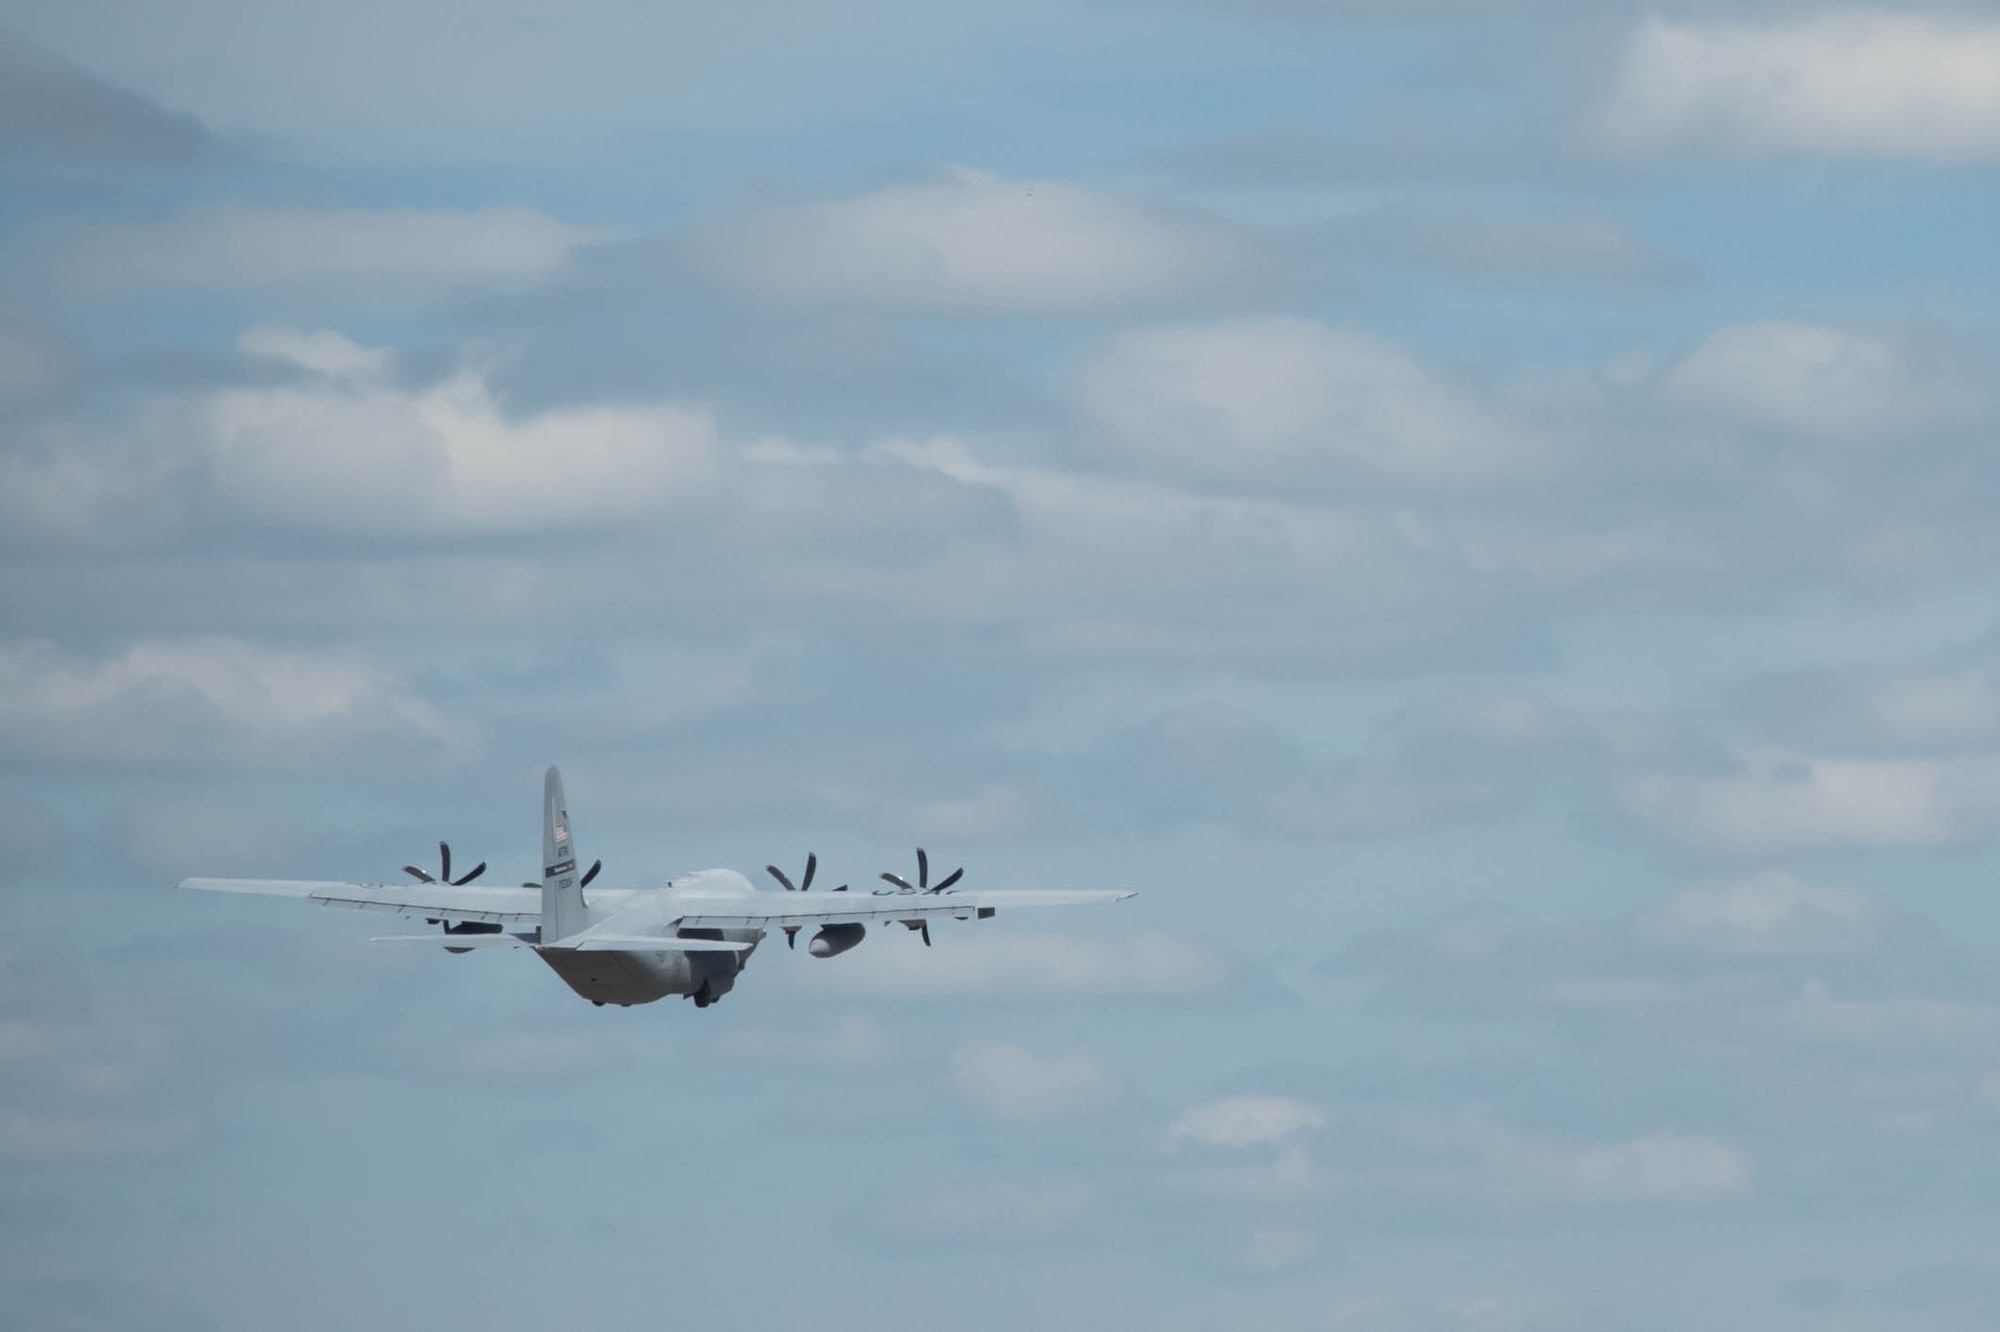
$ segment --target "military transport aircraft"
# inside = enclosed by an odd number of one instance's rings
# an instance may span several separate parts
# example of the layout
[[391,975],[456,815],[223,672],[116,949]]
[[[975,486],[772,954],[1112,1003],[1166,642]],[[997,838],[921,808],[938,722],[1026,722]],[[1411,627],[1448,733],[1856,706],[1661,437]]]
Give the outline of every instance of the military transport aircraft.
[[782,929],[791,948],[800,929],[816,925],[807,952],[826,959],[861,943],[868,923],[902,923],[929,944],[932,918],[989,919],[1001,908],[1070,905],[1125,899],[1132,891],[958,890],[961,868],[930,884],[928,856],[919,848],[917,882],[884,872],[887,888],[849,895],[846,885],[807,899],[818,862],[810,855],[797,885],[775,865],[766,868],[785,892],[760,892],[739,872],[718,868],[687,874],[658,888],[584,891],[602,870],[598,860],[581,874],[559,770],[553,765],[546,772],[543,814],[543,881],[512,887],[469,887],[487,869],[484,861],[454,880],[448,843],[440,843],[440,874],[405,865],[411,884],[359,884],[330,881],[188,878],[180,888],[298,898],[321,905],[403,914],[443,926],[442,935],[384,936],[376,942],[441,944],[454,954],[477,948],[532,948],[578,994],[598,1005],[631,1006],[678,994],[705,1008],[727,993],[768,928]]

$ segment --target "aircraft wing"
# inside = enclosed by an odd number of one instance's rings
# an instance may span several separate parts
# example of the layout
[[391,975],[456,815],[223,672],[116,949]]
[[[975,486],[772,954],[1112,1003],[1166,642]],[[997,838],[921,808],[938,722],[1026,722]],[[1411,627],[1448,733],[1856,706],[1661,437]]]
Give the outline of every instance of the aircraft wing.
[[327,906],[386,912],[454,922],[480,922],[506,925],[539,924],[542,893],[536,888],[453,886],[445,883],[371,884],[308,880],[188,878],[178,885],[183,889],[289,897]]
[[758,893],[746,896],[687,901],[676,925],[681,928],[760,928],[790,925],[865,923],[874,921],[987,916],[1004,909],[1076,905],[1123,900],[1136,894],[1127,890],[982,890],[939,893]]

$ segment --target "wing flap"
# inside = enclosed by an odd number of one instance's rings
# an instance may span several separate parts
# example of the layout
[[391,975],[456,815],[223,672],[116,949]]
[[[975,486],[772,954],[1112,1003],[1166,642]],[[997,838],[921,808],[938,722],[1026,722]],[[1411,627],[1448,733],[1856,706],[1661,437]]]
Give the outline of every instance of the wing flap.
[[186,890],[300,898],[310,897],[315,892],[355,886],[335,881],[211,878],[185,878],[177,886]]

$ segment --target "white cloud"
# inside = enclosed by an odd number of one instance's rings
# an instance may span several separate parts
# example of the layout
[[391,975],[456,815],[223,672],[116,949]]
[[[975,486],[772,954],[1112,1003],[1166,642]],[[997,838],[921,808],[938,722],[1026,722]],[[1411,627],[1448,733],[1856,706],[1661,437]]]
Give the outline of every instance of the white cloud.
[[1720,777],[1647,775],[1626,783],[1625,806],[1642,822],[1670,837],[1705,851],[1757,855],[1850,848],[1935,846],[1965,841],[1989,832],[2000,820],[2000,756],[1976,755],[1938,760],[1830,758],[1773,753],[1750,756],[1736,773]]
[[1565,286],[1582,284],[1647,285],[1686,282],[1696,272],[1690,262],[1653,245],[1623,221],[1610,216],[1392,206],[1334,225],[1328,234],[1344,255],[1459,279],[1510,284]]
[[1990,673],[1979,671],[1905,675],[1881,681],[1858,700],[1875,726],[1886,736],[1907,743],[1949,743],[1991,736],[2000,722],[2000,694]]
[[565,1079],[603,1064],[609,1053],[605,1040],[596,1033],[573,1031],[515,1031],[491,1035],[454,1045],[451,1057],[458,1070],[479,1077],[533,1082]]
[[1239,1154],[1248,1149],[1273,1149],[1228,1156],[1219,1162],[1213,1155],[1205,1156],[1206,1164],[1165,1175],[1163,1182],[1172,1191],[1214,1198],[1268,1202],[1306,1195],[1321,1187],[1324,1181],[1299,1138],[1323,1125],[1324,1117],[1317,1108],[1292,1098],[1253,1094],[1225,1098],[1189,1107],[1167,1130],[1161,1140],[1164,1151],[1175,1152],[1190,1144]]
[[322,212],[231,206],[185,214],[164,222],[109,224],[85,229],[66,245],[61,265],[75,283],[100,296],[194,286],[258,287],[310,278],[380,277],[482,283],[532,280],[559,270],[578,246],[609,238],[614,233],[562,223],[526,207],[475,210],[345,210]]
[[896,309],[1006,313],[1083,311],[1201,295],[1245,280],[1256,268],[1245,244],[1215,224],[1166,218],[1096,191],[1052,181],[1013,181],[961,167],[931,181],[895,186],[852,199],[771,210],[708,228],[697,239],[697,249],[727,280],[772,300]]
[[1762,427],[1834,440],[1868,440],[1969,419],[1981,407],[1981,395],[1941,375],[1924,373],[1901,348],[1881,338],[1798,322],[1766,321],[1719,328],[1670,372],[1666,382],[1667,394],[1675,400]]
[[1215,1147],[1243,1147],[1280,1142],[1303,1131],[1321,1128],[1325,1119],[1319,1110],[1305,1103],[1285,1096],[1241,1095],[1201,1104],[1186,1110],[1166,1132],[1165,1142],[1169,1149],[1185,1141]]
[[[243,347],[286,371],[261,385],[148,401],[113,421],[76,424],[103,439],[50,455],[39,487],[0,485],[0,508],[38,503],[51,514],[38,527],[157,547],[188,522],[237,543],[248,526],[266,552],[290,529],[352,542],[313,541],[290,566],[354,617],[408,619],[421,580],[450,581],[461,622],[510,623],[551,589],[600,625],[642,603],[652,611],[693,602],[784,609],[809,596],[817,613],[1000,628],[1032,654],[1229,662],[1291,661],[1329,672],[1531,640],[1567,592],[1581,599],[1666,578],[1717,580],[1737,557],[1805,566],[1835,538],[1816,529],[1774,542],[1755,509],[1766,490],[1745,487],[1759,554],[1711,532],[1714,511],[1629,497],[1606,508],[1537,445],[1513,449],[1520,431],[1489,424],[1483,395],[1472,395],[1369,338],[1298,320],[1166,331],[1175,354],[1207,348],[1215,328],[1249,333],[1220,339],[1252,368],[1250,385],[1176,376],[1172,356],[1104,407],[1106,446],[1133,467],[1092,472],[1007,458],[1005,440],[973,448],[950,438],[834,452],[761,444],[749,460],[722,445],[702,411],[666,403],[510,414],[496,378],[474,362],[436,383],[404,382],[405,362],[332,333],[252,330]],[[1392,828],[1417,793],[1381,781],[1321,798],[1306,790],[1284,817],[1292,829]],[[1016,831],[1039,814],[1030,787],[1002,782],[938,792],[924,818],[972,832]],[[566,548],[483,542],[457,569],[412,547],[427,541],[546,529],[593,530],[602,561],[580,580]],[[204,574],[257,602],[232,614],[297,616],[269,592],[281,581],[243,562],[208,560]],[[1280,375],[1294,406],[1257,391],[1255,349],[1267,336],[1302,359]],[[1313,369],[1360,346],[1355,406]],[[721,548],[733,558],[705,560],[702,580],[643,578],[666,548],[690,566]],[[130,595],[140,576],[106,562],[70,577]],[[325,555],[363,554],[362,580]],[[1837,548],[1848,559],[1872,533],[1865,525]],[[1615,470],[1636,454],[1624,449],[1591,464]],[[1364,374],[1380,355],[1400,373]]]
[[1018,508],[1022,521],[1039,536],[1055,542],[1087,529],[1100,542],[1107,533],[1129,541],[1176,533],[1203,522],[1219,526],[1231,518],[1262,521],[1266,526],[1280,523],[1281,513],[1239,501],[1214,501],[1160,485],[1094,476],[1055,468],[1011,467],[985,464],[959,438],[941,437],[922,441],[892,440],[869,449],[868,457],[940,474],[964,485],[1003,491]]
[[1646,22],[1637,32],[1593,132],[1613,152],[1637,155],[1686,146],[1734,155],[1791,151],[1895,157],[1948,162],[2000,161],[2000,24],[1980,19],[1850,9],[1766,24]]
[[1061,935],[976,932],[941,924],[933,927],[938,947],[903,946],[891,927],[880,932],[893,936],[851,955],[859,964],[842,966],[839,958],[803,970],[803,983],[813,988],[885,997],[1051,997],[1081,995],[1111,995],[1144,998],[1182,996],[1220,991],[1234,978],[1231,958],[1212,945],[1145,932],[1102,941]]
[[1515,1303],[1497,1296],[1483,1295],[1434,1297],[1429,1295],[1401,1299],[1373,1296],[1343,1301],[1331,1312],[1329,1326],[1336,1332],[1514,1332],[1533,1323],[1526,1311]]
[[1825,983],[1809,980],[1773,1014],[1773,1027],[1782,1040],[1837,1047],[1849,1051],[1867,1049],[1904,1057],[1916,1051],[1942,1051],[1956,1062],[1980,1057],[2000,1040],[2000,1005],[1978,1000],[1946,998],[1907,993],[1876,997],[1841,997],[1831,993]]
[[837,466],[842,460],[838,451],[829,447],[803,445],[782,438],[770,437],[754,442],[740,449],[737,455],[747,463],[765,466],[800,468]]
[[237,793],[198,795],[185,790],[141,799],[122,811],[123,850],[137,865],[175,878],[197,863],[206,874],[255,874],[275,864],[282,864],[296,849],[297,827],[292,818],[272,808],[251,803]]
[[1851,889],[1808,884],[1785,872],[1768,872],[1719,886],[1689,888],[1676,893],[1638,923],[1641,936],[1666,946],[1724,955],[1777,957],[1835,955],[1860,951],[1876,941],[1889,923],[1887,914],[1875,899]]
[[172,463],[160,454],[144,455],[133,450],[78,438],[74,431],[43,431],[29,446],[0,455],[0,520],[10,534],[26,534],[83,546],[105,548],[171,527],[181,516],[181,498],[173,486]]
[[359,536],[426,539],[626,522],[711,498],[723,470],[739,466],[718,444],[713,419],[703,410],[666,403],[567,407],[526,415],[510,415],[484,364],[469,361],[441,380],[412,388],[398,382],[391,352],[359,345],[338,332],[264,327],[247,330],[238,340],[242,352],[294,372],[275,383],[153,398],[111,422],[45,423],[26,438],[26,447],[0,456],[0,515],[9,527],[98,548],[156,540],[195,518]]
[[226,508],[263,522],[329,530],[412,534],[523,530],[625,519],[705,492],[717,464],[718,450],[708,415],[672,406],[602,406],[564,409],[511,419],[479,368],[467,367],[434,386],[408,390],[392,382],[384,353],[360,347],[336,333],[257,329],[243,335],[244,351],[313,372],[305,383],[220,391],[197,405],[197,428],[214,491]]
[[1022,1124],[1046,1123],[1100,1110],[1116,1098],[1120,1085],[1114,1072],[1099,1059],[1083,1050],[1043,1058],[1014,1046],[995,1043],[974,1043],[959,1048],[951,1059],[953,1083],[961,1098],[976,1111],[998,1121]]
[[94,1161],[109,1158],[164,1155],[186,1145],[195,1135],[195,1124],[184,1116],[155,1118],[87,1113],[41,1113],[24,1110],[0,1109],[0,1155],[36,1161]]
[[388,348],[365,348],[335,330],[324,330],[308,333],[280,326],[261,326],[246,330],[238,339],[238,349],[254,357],[289,363],[337,382],[360,383],[385,383],[393,368],[393,356]]
[[[140,1010],[106,1003],[87,991],[66,993],[54,1015],[14,1011],[0,1017],[0,1156],[55,1162],[157,1155],[175,1150],[193,1137],[196,1124],[186,1116],[129,1106],[168,1061],[171,1052],[168,1034]],[[12,1008],[28,993],[46,995],[51,976],[18,958],[0,958],[0,971],[19,983],[0,1003]]]
[[137,1013],[99,1008],[78,1016],[55,1019],[19,1016],[0,1019],[0,1073],[13,1074],[15,1082],[82,1101],[102,1101],[122,1097],[148,1079],[165,1060],[168,1042],[163,1030]]
[[1883,756],[1924,757],[1992,749],[2000,738],[2000,673],[1984,661],[1975,665],[1935,669],[1874,668],[1803,671],[1775,676],[1748,689],[1744,709],[1775,736],[1802,748]]
[[1573,1031],[1594,1042],[1613,1029],[1651,1050],[1674,1052],[1695,1067],[1753,1068],[1770,1092],[1803,1091],[1802,1108],[1814,1114],[1836,1114],[1887,1101],[1935,1109],[1935,1074],[1978,1066],[2000,1035],[2000,1008],[1982,977],[1991,969],[1890,903],[1859,891],[1802,883],[1788,875],[1768,872],[1723,885],[1689,888],[1613,925],[1564,926],[1487,912],[1482,921],[1445,921],[1423,935],[1343,959],[1344,970],[1372,972],[1384,993],[1409,1010],[1472,1020],[1581,1018]]
[[1552,1158],[1557,1182],[1578,1201],[1599,1203],[1690,1204],[1713,1202],[1748,1191],[1751,1179],[1750,1159],[1738,1148],[1712,1138],[1659,1131],[1627,1141],[1566,1151]]
[[1290,1227],[1266,1225],[1249,1228],[1229,1245],[1223,1257],[1224,1265],[1233,1272],[1253,1276],[1269,1276],[1297,1269],[1309,1261],[1318,1246],[1312,1233]]
[[825,1029],[755,1027],[730,1029],[716,1034],[715,1048],[725,1056],[751,1061],[784,1063],[826,1068],[875,1068],[892,1061],[896,1047],[888,1032],[878,1020],[863,1014],[845,1014]]
[[43,644],[0,646],[0,737],[16,752],[69,760],[140,761],[203,765],[237,762],[289,764],[315,762],[357,745],[405,757],[462,752],[473,742],[465,728],[410,692],[397,678],[355,655],[274,651],[227,638],[144,640],[102,660],[78,660]]
[[917,1241],[982,1240],[1010,1243],[1035,1243],[1070,1238],[1087,1228],[1099,1208],[1097,1188],[1086,1182],[1064,1182],[1036,1185],[1006,1181],[995,1184],[903,1196],[885,1203],[877,1220],[890,1233]]
[[[1329,505],[1287,483],[1280,494],[1203,493],[1167,479],[985,461],[959,438],[941,437],[922,441],[890,441],[864,451],[863,466],[889,462],[948,478],[975,492],[999,492],[1011,507],[1011,526],[987,540],[937,544],[939,560],[898,569],[891,592],[932,622],[1003,621],[1021,625],[1036,650],[1061,655],[1230,660],[1307,652],[1320,668],[1404,651],[1409,639],[1443,625],[1436,599],[1453,597],[1453,580],[1502,569],[1535,579],[1512,550],[1487,557],[1458,525],[1414,511],[1372,504]],[[978,810],[980,827],[1001,825],[1002,804]],[[1295,613],[1301,597],[1309,599],[1313,615]]]
[[1328,1180],[1301,1145],[1289,1144],[1262,1159],[1209,1164],[1166,1174],[1162,1180],[1164,1187],[1176,1193],[1260,1204],[1293,1199],[1323,1190]]
[[[1367,1107],[1357,1105],[1354,1132],[1333,1145],[1337,1159],[1322,1166],[1309,1161],[1303,1143],[1285,1138],[1261,1165],[1204,1169],[1165,1177],[1174,1192],[1267,1205],[1320,1196],[1381,1197],[1436,1204],[1530,1208],[1675,1207],[1715,1204],[1749,1192],[1754,1178],[1753,1161],[1741,1147],[1714,1136],[1663,1128],[1627,1136],[1576,1139],[1523,1130],[1474,1105],[1437,1114],[1433,1095],[1385,1124],[1372,1124]],[[1384,1127],[1388,1136],[1371,1136],[1371,1130]]]
[[1496,1199],[1512,1204],[1579,1206],[1681,1206],[1713,1204],[1748,1192],[1753,1180],[1752,1160],[1739,1147],[1709,1136],[1664,1130],[1607,1142],[1567,1142],[1529,1135],[1475,1113],[1431,1123],[1419,1132],[1420,1143],[1447,1159],[1455,1154],[1471,1158]]
[[76,368],[77,355],[61,340],[15,316],[4,304],[0,304],[0,416],[47,399],[70,380]]
[[1396,348],[1367,333],[1295,318],[1277,317],[1146,330],[1120,336],[1088,365],[1080,385],[1080,409],[1103,443],[1117,455],[1196,478],[1310,486],[1331,475],[1450,484],[1487,475],[1504,462],[1522,463],[1522,443],[1511,440],[1472,400]]

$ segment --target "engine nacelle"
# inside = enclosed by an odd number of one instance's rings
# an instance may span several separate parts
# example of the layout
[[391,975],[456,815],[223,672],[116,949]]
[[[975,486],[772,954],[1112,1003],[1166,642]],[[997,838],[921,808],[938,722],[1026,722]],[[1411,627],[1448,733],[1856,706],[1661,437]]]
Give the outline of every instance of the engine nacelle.
[[809,942],[808,951],[814,957],[830,957],[848,950],[861,943],[867,930],[862,923],[829,924],[821,928]]
[[[494,934],[502,932],[503,928],[499,923],[467,922],[443,924],[445,935]],[[469,948],[456,948],[446,945],[446,951],[453,954],[462,955],[473,950]]]

